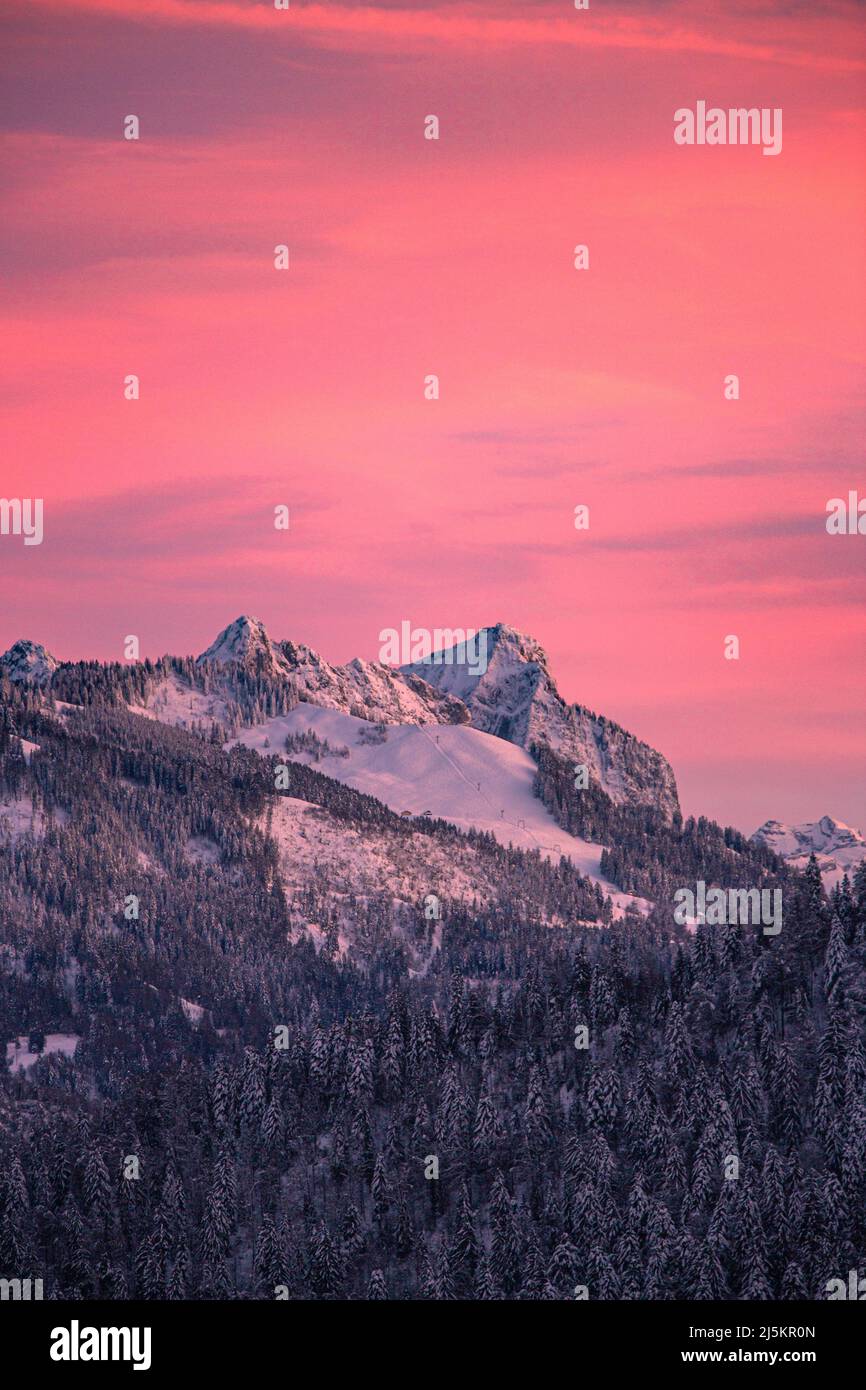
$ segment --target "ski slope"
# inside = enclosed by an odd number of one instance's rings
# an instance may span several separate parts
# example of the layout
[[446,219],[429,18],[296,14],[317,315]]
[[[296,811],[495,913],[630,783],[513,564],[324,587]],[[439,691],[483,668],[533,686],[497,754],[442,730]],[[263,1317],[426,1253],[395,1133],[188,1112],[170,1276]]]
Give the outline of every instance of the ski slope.
[[[262,752],[305,763],[359,791],[370,794],[399,813],[439,817],[464,830],[471,828],[491,833],[500,843],[526,850],[537,850],[553,861],[564,855],[583,873],[601,885],[621,910],[630,902],[646,908],[644,901],[621,893],[599,873],[602,846],[573,837],[559,827],[532,791],[535,764],[523,748],[464,725],[387,725],[384,744],[359,743],[359,734],[372,728],[368,722],[340,712],[303,703],[290,713],[244,731],[233,741]],[[335,747],[349,747],[349,757],[331,755],[315,760],[309,753],[284,752],[285,736],[309,730]]]

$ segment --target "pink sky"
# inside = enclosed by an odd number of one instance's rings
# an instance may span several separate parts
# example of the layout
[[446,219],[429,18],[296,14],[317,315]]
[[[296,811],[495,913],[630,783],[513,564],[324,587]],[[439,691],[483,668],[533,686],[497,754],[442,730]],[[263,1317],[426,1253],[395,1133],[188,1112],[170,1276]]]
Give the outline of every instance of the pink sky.
[[[121,659],[123,636],[138,633],[144,654],[199,651],[241,611],[337,660],[377,656],[382,626],[475,627],[501,620],[533,634],[546,646],[563,695],[607,714],[662,750],[675,766],[684,806],[751,830],[767,816],[800,821],[826,812],[866,828],[864,537],[826,535],[826,500],[866,486],[863,463],[865,32],[858,4],[687,4],[539,3],[303,5],[276,12],[266,0],[30,0],[5,5],[2,132],[6,193],[0,240],[4,266],[3,495],[45,498],[45,541],[37,548],[0,536],[0,650],[25,634],[59,655]],[[783,108],[783,152],[674,145],[673,111],[701,99],[718,106]],[[273,531],[273,506],[290,505],[291,531]],[[121,139],[124,115],[141,118],[140,142]],[[740,662],[722,659],[726,634],[741,637]],[[590,532],[573,530],[576,504],[590,505]],[[573,269],[575,244],[590,245],[590,271]],[[141,400],[123,400],[126,374],[140,375]],[[290,245],[290,271],[273,270],[276,244]],[[723,400],[727,373],[741,377],[741,400]],[[439,115],[441,140],[423,139],[425,115]],[[424,400],[426,374],[439,374],[441,399]]]

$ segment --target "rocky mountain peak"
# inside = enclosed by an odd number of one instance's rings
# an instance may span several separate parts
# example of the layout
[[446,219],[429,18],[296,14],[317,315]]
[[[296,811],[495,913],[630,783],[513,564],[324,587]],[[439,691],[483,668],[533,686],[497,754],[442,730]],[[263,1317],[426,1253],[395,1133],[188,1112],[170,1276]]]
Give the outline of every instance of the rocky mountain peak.
[[59,663],[45,647],[28,639],[19,639],[0,658],[0,666],[11,681],[39,684],[45,683],[57,668]]
[[526,748],[533,743],[547,743],[552,749],[588,768],[589,774],[615,802],[656,805],[669,818],[679,808],[674,773],[663,756],[616,724],[578,705],[569,705],[559,693],[544,648],[531,636],[502,623],[481,629],[477,641],[431,654],[427,659],[401,668],[405,674],[414,674],[463,701],[469,709],[473,726]]
[[197,659],[201,663],[208,661],[221,665],[235,664],[252,673],[271,675],[288,674],[287,664],[277,644],[272,641],[263,623],[253,616],[241,615],[220,632],[216,639]]

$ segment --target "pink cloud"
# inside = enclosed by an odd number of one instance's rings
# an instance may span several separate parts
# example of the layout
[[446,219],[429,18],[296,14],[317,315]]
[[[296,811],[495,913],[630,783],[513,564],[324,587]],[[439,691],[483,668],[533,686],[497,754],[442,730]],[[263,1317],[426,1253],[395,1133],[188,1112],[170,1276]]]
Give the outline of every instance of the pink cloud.
[[[292,3],[288,11],[276,11],[271,6],[233,3],[229,0],[140,0],[131,10],[123,0],[72,0],[73,11],[139,23],[252,30],[274,36],[304,33],[326,42],[349,42],[376,50],[388,45],[423,44],[521,46],[531,45],[650,50],[667,53],[705,54],[839,71],[859,71],[865,63],[851,55],[844,42],[856,17],[855,7],[843,5],[790,17],[783,42],[779,42],[778,27],[764,7],[743,5],[733,14],[734,22],[753,31],[747,38],[732,38],[731,7],[726,5],[707,12],[707,7],[690,4],[612,15],[601,9],[563,15],[561,5],[539,6],[519,17],[503,16],[500,6],[436,5],[400,8]],[[70,10],[68,0],[43,0],[43,8]],[[807,38],[822,35],[821,49],[814,48]]]

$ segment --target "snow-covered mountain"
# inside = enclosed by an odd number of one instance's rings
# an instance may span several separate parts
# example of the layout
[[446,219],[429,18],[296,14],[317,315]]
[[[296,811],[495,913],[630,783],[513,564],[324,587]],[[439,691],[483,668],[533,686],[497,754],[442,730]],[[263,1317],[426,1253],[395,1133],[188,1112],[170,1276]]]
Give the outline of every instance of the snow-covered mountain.
[[[544,743],[576,764],[586,764],[590,777],[618,804],[654,805],[669,818],[679,808],[674,773],[662,755],[615,723],[579,705],[570,705],[560,696],[543,648],[533,639],[501,623],[481,631],[482,652],[486,650],[486,669],[479,673],[471,652],[457,647],[402,668],[356,658],[343,665],[333,665],[305,644],[271,638],[261,620],[244,614],[226,627],[196,660],[201,681],[177,663],[134,708],[168,723],[220,721],[220,711],[242,702],[242,674],[284,688],[283,710],[297,701],[373,723],[402,726],[466,725],[527,751],[533,743]],[[12,679],[45,685],[59,664],[35,642],[19,641],[0,660],[0,665]],[[248,715],[241,723],[250,726],[256,721]]]
[[21,639],[13,644],[0,658],[0,670],[12,681],[43,685],[59,665],[55,658],[41,645],[25,639]]
[[533,742],[543,742],[573,761],[587,766],[590,775],[616,803],[656,805],[669,818],[679,807],[673,770],[661,754],[613,722],[581,706],[567,704],[557,690],[544,649],[533,639],[501,623],[482,630],[479,649],[486,654],[486,670],[479,674],[476,643],[435,653],[429,659],[399,668],[355,658],[344,666],[333,666],[310,647],[290,641],[273,641],[257,618],[241,617],[224,630],[198,659],[293,680],[300,700],[374,722],[390,724],[466,724],[527,750]]
[[[483,630],[468,654],[461,645],[401,669],[407,675],[414,675],[461,699],[470,710],[472,726],[526,748],[533,742],[544,742],[563,755],[588,768],[590,777],[598,782],[615,803],[655,804],[669,817],[679,807],[674,773],[662,755],[615,723],[579,705],[568,705],[559,693],[543,648],[533,639],[501,624]],[[486,670],[478,675],[478,648],[486,654]]]
[[845,873],[852,877],[858,866],[866,857],[866,839],[858,830],[828,816],[823,816],[817,821],[790,826],[776,820],[769,820],[754,833],[752,839],[764,844],[798,869],[805,868],[811,854],[815,854],[826,887],[831,888],[840,882]]

